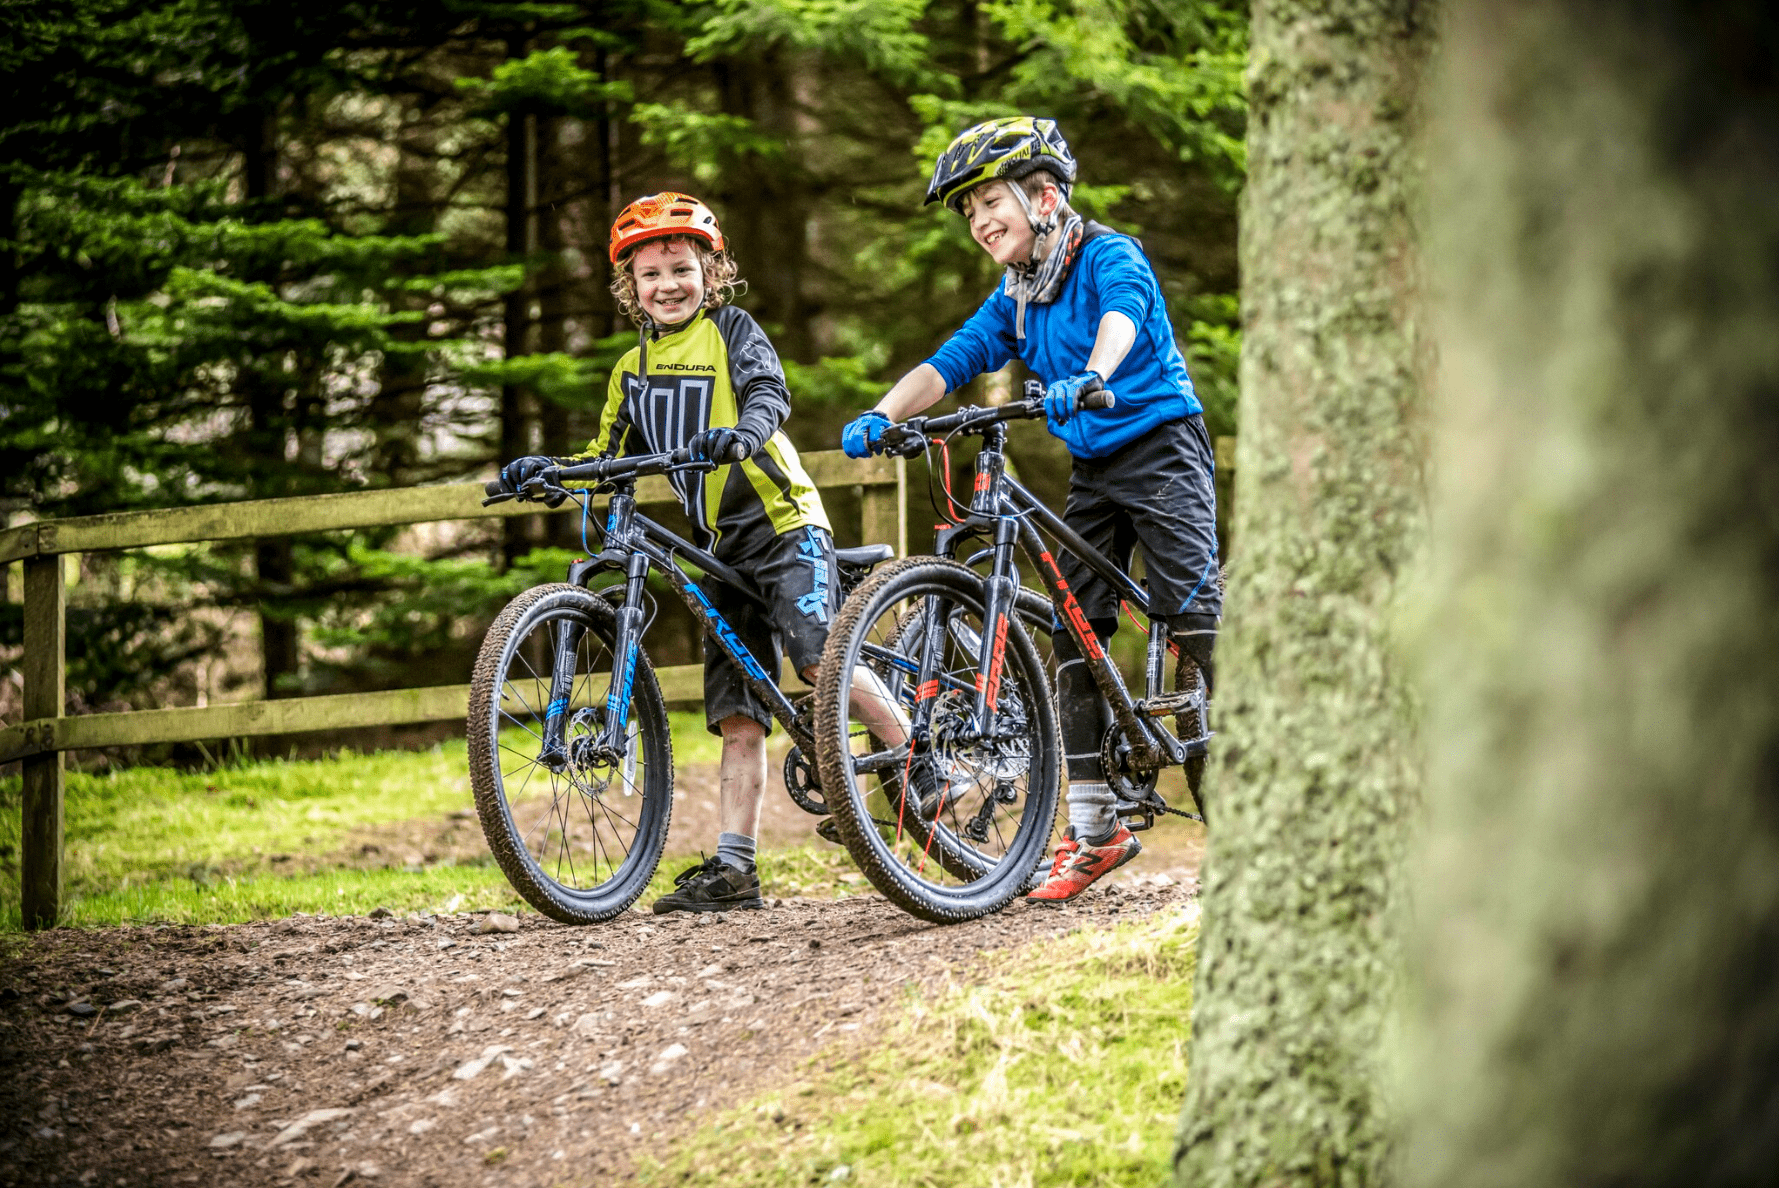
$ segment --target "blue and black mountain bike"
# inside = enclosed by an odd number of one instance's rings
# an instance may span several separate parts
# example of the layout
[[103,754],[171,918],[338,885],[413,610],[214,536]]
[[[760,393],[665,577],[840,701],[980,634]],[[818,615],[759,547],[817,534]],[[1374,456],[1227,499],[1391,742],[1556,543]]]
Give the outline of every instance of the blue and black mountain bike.
[[[827,814],[815,777],[809,701],[788,699],[713,605],[710,591],[719,586],[768,609],[744,576],[638,511],[634,485],[644,476],[713,470],[717,464],[681,451],[547,468],[514,494],[490,483],[488,503],[514,499],[582,503],[584,525],[593,495],[611,493],[597,553],[570,566],[566,582],[530,588],[509,603],[489,629],[475,665],[468,715],[468,746],[472,785],[482,827],[498,864],[521,895],[542,913],[566,923],[607,921],[626,910],[643,892],[658,867],[667,840],[673,788],[671,732],[662,688],[642,643],[653,616],[645,581],[651,569],[663,577],[703,624],[708,639],[737,662],[754,693],[795,741],[784,772],[793,799],[809,813]],[[843,592],[894,553],[887,544],[835,550]],[[594,577],[616,571],[622,580],[598,590],[588,588]]]

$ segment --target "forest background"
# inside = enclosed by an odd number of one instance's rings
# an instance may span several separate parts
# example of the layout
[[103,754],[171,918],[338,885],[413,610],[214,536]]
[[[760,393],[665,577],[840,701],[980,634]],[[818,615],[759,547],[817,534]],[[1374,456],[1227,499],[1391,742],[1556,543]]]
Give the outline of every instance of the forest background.
[[[1244,173],[1246,5],[1165,0],[630,0],[588,4],[38,0],[6,5],[0,144],[0,504],[7,521],[484,477],[506,457],[577,451],[593,434],[610,364],[636,340],[608,294],[607,227],[624,202],[665,188],[689,189],[715,206],[749,286],[741,302],[765,325],[784,359],[793,396],[792,438],[802,450],[835,448],[839,427],[964,320],[999,279],[955,215],[919,205],[931,160],[956,132],[982,118],[1024,112],[1058,118],[1082,163],[1081,210],[1141,239],[1157,270],[1214,435],[1234,432],[1237,356],[1236,204]],[[538,517],[82,556],[69,577],[69,712],[456,682],[466,670],[487,618],[517,589],[557,577],[579,535],[574,516]],[[1021,425],[1009,451],[1015,466],[1051,504],[1060,506],[1067,458],[1038,425]],[[22,590],[12,573],[0,622],[0,717],[17,718]],[[918,466],[908,517],[915,548],[933,520]],[[999,400],[1022,378],[1015,367],[958,395]],[[842,495],[830,508],[844,544],[856,522]],[[656,632],[657,651],[679,636],[693,659],[693,632]]]

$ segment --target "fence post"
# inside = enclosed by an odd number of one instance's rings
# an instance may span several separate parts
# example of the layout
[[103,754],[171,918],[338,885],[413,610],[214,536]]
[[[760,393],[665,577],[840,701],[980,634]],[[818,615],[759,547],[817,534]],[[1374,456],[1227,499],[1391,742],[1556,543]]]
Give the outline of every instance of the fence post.
[[906,459],[893,458],[895,478],[894,485],[876,484],[863,487],[861,493],[861,539],[864,544],[887,543],[893,545],[897,558],[907,555]]
[[[57,749],[23,760],[21,905],[23,926],[28,929],[54,927],[58,921],[62,896],[64,754]],[[66,599],[62,556],[52,554],[31,556],[24,561],[23,717],[26,721],[61,718],[65,711],[65,655]],[[53,729],[47,742],[54,743]]]

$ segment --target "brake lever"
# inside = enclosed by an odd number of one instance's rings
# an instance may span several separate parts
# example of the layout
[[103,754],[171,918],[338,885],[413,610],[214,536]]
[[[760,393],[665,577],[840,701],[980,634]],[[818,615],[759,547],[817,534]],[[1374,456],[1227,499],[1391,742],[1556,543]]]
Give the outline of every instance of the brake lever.
[[517,497],[515,493],[511,492],[504,492],[483,499],[480,504],[485,507],[511,500]]
[[907,434],[900,444],[886,451],[897,456],[910,459],[918,457],[925,453],[930,447],[930,439],[923,434]]

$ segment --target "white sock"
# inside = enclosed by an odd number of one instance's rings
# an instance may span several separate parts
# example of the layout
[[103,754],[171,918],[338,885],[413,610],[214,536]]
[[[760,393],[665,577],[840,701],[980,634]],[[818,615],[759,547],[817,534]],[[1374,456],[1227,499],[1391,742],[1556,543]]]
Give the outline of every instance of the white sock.
[[1070,782],[1067,792],[1069,821],[1075,838],[1081,841],[1107,836],[1116,829],[1115,796],[1107,783]]

